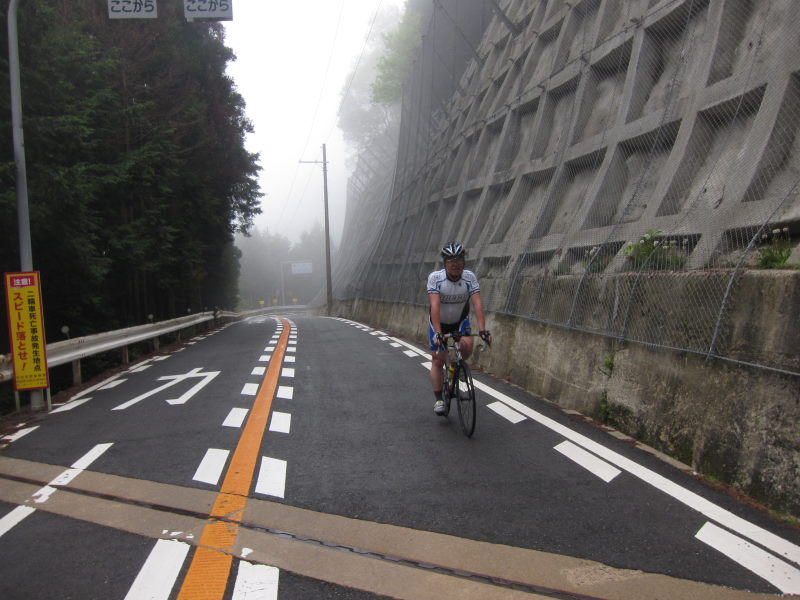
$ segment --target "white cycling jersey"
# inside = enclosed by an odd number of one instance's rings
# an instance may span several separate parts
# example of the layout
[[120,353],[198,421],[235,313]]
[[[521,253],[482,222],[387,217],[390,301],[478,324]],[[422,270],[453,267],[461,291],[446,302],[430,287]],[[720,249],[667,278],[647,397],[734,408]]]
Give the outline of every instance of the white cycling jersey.
[[455,282],[448,279],[444,268],[429,274],[426,292],[440,294],[440,319],[442,324],[452,325],[457,324],[464,320],[469,315],[469,300],[470,296],[480,291],[480,287],[476,275],[471,271],[464,269],[461,278]]

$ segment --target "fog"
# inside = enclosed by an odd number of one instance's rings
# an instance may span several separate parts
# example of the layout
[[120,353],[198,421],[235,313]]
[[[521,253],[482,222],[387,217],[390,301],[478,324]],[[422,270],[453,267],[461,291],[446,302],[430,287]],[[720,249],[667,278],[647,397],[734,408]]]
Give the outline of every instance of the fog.
[[[344,224],[348,170],[346,164],[348,150],[336,123],[341,94],[360,55],[376,11],[402,7],[402,0],[310,0],[300,3],[257,0],[237,0],[234,6],[234,20],[225,24],[227,44],[238,57],[227,70],[246,102],[246,113],[256,129],[247,139],[248,151],[260,153],[262,204],[262,214],[254,220],[256,228],[285,236],[293,243],[299,242],[302,233],[324,223],[323,176],[321,164],[302,164],[298,161],[322,161],[322,144],[326,143],[331,239],[338,246]],[[380,34],[372,32],[373,40],[380,41]]]

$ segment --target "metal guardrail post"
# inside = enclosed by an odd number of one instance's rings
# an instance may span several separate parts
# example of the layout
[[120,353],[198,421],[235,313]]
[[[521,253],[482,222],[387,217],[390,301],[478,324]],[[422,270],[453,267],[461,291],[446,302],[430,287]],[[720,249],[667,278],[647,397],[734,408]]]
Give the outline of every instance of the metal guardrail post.
[[73,385],[78,385],[82,383],[81,363],[79,358],[78,360],[72,361],[72,373]]

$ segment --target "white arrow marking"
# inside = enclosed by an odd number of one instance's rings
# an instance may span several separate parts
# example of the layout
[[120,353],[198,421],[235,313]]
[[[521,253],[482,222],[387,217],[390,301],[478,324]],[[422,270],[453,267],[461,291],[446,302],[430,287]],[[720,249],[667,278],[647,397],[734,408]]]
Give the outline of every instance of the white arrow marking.
[[185,374],[159,377],[158,380],[169,380],[167,383],[126,402],[112,409],[113,410],[123,410],[157,393],[191,377],[202,377],[204,380],[192,388],[182,396],[176,400],[167,400],[171,404],[180,404],[184,403],[193,395],[208,383],[212,379],[218,375],[221,371],[202,373],[200,368],[195,368]]
[[194,377],[204,377],[204,379],[198,383],[178,398],[167,400],[167,403],[173,405],[184,404],[194,395],[204,387],[220,373],[220,371],[212,371],[214,372],[198,373]]

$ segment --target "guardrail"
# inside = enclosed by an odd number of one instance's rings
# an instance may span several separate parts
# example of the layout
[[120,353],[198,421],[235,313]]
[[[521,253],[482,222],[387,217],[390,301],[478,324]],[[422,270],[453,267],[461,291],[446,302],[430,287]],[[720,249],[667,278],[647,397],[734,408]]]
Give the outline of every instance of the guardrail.
[[[48,368],[70,363],[77,364],[72,373],[80,378],[79,361],[84,358],[104,352],[121,348],[126,349],[129,345],[152,339],[156,339],[160,336],[214,320],[213,311],[196,314],[160,322],[135,326],[108,332],[55,342],[47,345]],[[290,307],[273,307],[248,311],[239,313],[220,311],[217,315],[217,319],[230,321],[278,310],[295,309],[305,309],[304,305]],[[0,382],[10,381],[13,376],[11,355],[0,355]]]

